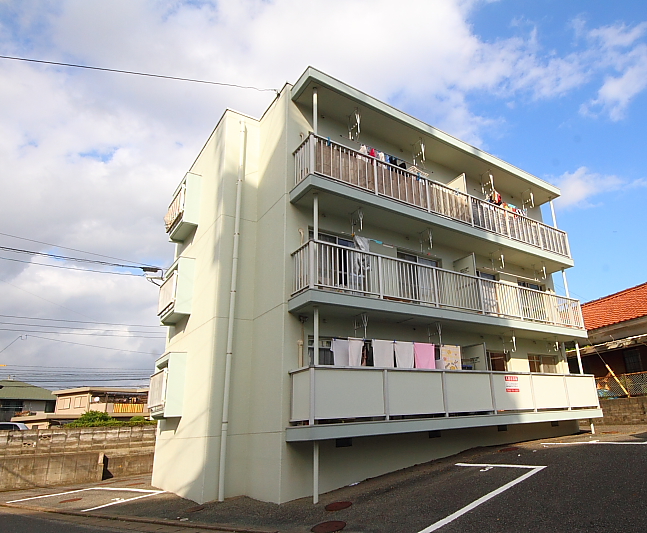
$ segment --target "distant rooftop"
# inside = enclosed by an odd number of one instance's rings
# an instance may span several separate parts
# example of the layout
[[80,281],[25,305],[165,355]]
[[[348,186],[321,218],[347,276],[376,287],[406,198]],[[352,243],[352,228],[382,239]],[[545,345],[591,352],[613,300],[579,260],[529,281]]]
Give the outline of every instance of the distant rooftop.
[[623,322],[647,316],[647,282],[616,293],[583,304],[582,309],[586,330],[593,330]]
[[148,392],[148,388],[138,388],[92,387],[77,387],[74,388],[53,391],[56,396],[59,396],[69,394],[87,393],[118,394],[140,394]]
[[56,397],[49,390],[20,381],[14,380],[0,380],[0,385],[3,387],[0,390],[0,400],[5,399],[28,400],[56,400]]

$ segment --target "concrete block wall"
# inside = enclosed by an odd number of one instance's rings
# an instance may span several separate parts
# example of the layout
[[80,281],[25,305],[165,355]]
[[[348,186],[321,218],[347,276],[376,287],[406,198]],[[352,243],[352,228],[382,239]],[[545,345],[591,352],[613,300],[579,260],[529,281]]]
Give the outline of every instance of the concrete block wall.
[[0,431],[0,490],[13,490],[32,487],[97,481],[103,479],[151,472],[152,468],[156,433],[156,426],[134,426],[132,427],[64,428],[22,431]]
[[647,423],[647,396],[638,397],[611,399],[601,399],[600,404],[604,415],[602,419],[597,419],[596,424],[616,425],[633,424],[643,424]]
[[31,454],[73,453],[94,451],[107,453],[111,451],[116,452],[120,455],[126,455],[132,451],[140,452],[147,449],[154,450],[156,435],[156,426],[134,426],[130,427],[64,428],[41,430],[15,431],[0,431],[0,457]]

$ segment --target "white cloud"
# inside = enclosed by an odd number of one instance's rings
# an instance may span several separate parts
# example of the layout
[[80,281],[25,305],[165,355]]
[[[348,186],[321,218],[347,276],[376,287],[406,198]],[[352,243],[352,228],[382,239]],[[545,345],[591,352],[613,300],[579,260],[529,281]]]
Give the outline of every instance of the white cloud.
[[[561,190],[561,195],[555,202],[561,207],[590,207],[594,205],[592,202],[593,198],[598,197],[603,194],[632,186],[632,184],[614,175],[603,175],[589,171],[587,167],[580,167],[572,173],[566,172],[556,180],[556,184]],[[633,186],[638,185],[638,183],[634,183]]]
[[606,113],[612,121],[619,121],[625,117],[630,102],[647,87],[647,46],[641,44],[624,57],[621,76],[607,76],[597,93],[597,97],[582,105],[580,110],[582,114],[594,116],[602,112]]

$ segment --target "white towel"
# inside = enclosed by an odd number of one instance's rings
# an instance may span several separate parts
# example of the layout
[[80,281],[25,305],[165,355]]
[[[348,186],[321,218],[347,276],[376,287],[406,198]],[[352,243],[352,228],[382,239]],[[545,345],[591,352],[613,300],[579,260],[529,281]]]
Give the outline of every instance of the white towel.
[[331,349],[333,353],[334,363],[335,366],[349,366],[349,344],[348,340],[344,339],[333,339],[332,342]]
[[384,340],[374,340],[372,342],[374,367],[390,368],[394,368],[394,341]]
[[348,366],[361,366],[362,354],[362,350],[364,343],[363,339],[349,338],[348,341],[348,347],[349,357]]
[[414,346],[413,342],[403,341],[395,341],[394,344],[395,348],[395,352],[396,362],[398,368],[414,368]]

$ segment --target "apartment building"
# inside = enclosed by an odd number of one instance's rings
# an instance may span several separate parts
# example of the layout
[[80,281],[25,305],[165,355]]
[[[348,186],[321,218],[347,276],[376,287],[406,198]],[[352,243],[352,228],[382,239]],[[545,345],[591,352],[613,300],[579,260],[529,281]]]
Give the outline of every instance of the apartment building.
[[587,338],[578,301],[556,293],[551,279],[573,265],[566,233],[542,221],[542,208],[560,194],[556,187],[310,67],[294,85],[286,85],[259,120],[227,109],[174,195],[164,222],[177,253],[160,291],[159,317],[169,328],[167,351],[157,362],[148,402],[159,424],[152,484],[199,502],[241,495],[275,503],[320,493],[367,478],[473,447],[575,433],[578,419],[602,417],[592,375],[569,374],[563,342]]

